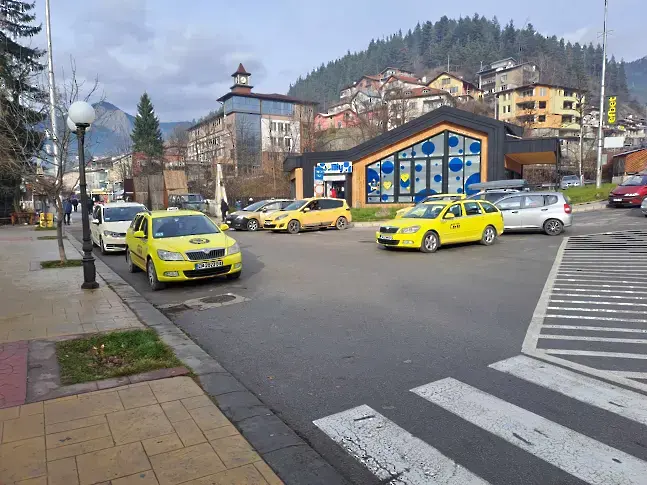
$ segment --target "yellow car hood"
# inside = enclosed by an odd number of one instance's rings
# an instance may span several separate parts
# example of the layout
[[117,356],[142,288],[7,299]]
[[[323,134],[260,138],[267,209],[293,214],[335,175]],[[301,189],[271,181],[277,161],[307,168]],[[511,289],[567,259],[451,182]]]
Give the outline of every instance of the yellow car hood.
[[417,225],[420,225],[425,222],[429,222],[431,219],[411,218],[399,218],[397,219],[390,220],[381,224],[381,227],[394,227],[398,228],[409,227]]
[[211,234],[197,235],[175,237],[155,239],[155,248],[170,251],[184,253],[187,251],[205,249],[224,248],[230,246],[235,243],[234,239],[222,233],[215,233]]
[[291,218],[289,219],[297,218],[300,213],[302,214],[303,213],[299,210],[294,210],[296,211],[277,211],[272,213],[267,216],[266,220],[269,221],[273,221],[277,219],[279,217],[284,216],[286,216],[281,218],[281,220]]

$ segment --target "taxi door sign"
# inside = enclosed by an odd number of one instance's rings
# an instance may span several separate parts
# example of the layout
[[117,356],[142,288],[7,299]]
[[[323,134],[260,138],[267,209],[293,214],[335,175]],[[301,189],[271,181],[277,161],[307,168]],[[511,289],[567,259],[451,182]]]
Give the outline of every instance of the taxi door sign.
[[617,120],[617,96],[607,96],[607,103],[608,107],[607,112],[607,125],[615,125]]

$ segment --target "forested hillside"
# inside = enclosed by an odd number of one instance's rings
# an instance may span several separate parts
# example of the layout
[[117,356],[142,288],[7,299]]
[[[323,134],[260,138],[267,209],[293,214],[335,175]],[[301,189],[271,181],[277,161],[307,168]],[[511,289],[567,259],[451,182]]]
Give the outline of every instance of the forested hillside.
[[627,69],[626,67],[629,88],[631,93],[643,104],[647,104],[647,56],[643,58],[627,64]]
[[[472,17],[453,20],[444,16],[435,23],[426,22],[405,33],[399,32],[385,39],[371,40],[366,50],[354,53],[349,52],[341,58],[322,65],[289,87],[289,95],[324,103],[338,100],[340,89],[358,79],[361,75],[378,73],[387,66],[406,68],[421,76],[447,69],[448,59],[452,71],[458,72],[470,80],[476,80],[476,73],[482,65],[511,56],[520,61],[535,61],[541,70],[541,81],[581,88],[593,88],[599,83],[602,62],[602,50],[601,46],[572,44],[554,36],[546,37],[536,32],[530,23],[520,30],[511,22],[502,27],[496,18],[490,20],[476,14]],[[609,90],[626,101],[629,97],[624,62],[617,62],[612,56],[607,71]],[[591,99],[596,97],[594,88]]]

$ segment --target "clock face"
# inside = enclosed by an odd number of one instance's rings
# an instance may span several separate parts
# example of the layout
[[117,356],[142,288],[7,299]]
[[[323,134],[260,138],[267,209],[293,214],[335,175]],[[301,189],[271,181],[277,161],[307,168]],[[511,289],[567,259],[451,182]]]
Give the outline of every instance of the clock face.
[[243,76],[242,75],[239,79],[239,83],[242,84],[246,84],[247,82],[247,78]]

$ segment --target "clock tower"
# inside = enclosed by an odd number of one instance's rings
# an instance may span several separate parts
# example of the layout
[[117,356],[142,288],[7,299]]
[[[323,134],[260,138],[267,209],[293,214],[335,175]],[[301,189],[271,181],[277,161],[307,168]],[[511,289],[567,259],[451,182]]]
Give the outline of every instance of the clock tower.
[[237,70],[232,74],[233,80],[234,78],[234,83],[230,90],[233,92],[243,94],[249,94],[253,86],[250,85],[250,79],[251,74],[246,71],[242,63],[240,63]]

